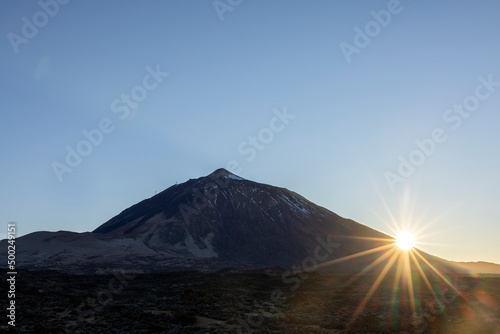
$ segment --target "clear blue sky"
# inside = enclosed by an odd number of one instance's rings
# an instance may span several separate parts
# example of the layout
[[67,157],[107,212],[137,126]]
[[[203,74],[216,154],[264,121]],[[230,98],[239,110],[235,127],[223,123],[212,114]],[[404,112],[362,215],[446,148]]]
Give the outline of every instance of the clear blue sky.
[[[393,232],[382,220],[390,220],[385,203],[401,226],[427,227],[419,236],[420,246],[435,255],[453,260],[500,262],[500,94],[500,30],[498,1],[350,1],[220,1],[216,10],[212,1],[73,1],[55,6],[52,0],[42,0],[46,13],[36,1],[5,0],[0,3],[1,56],[0,195],[0,222],[16,221],[20,235],[39,230],[90,231],[135,203],[178,182],[208,174],[237,160],[241,177],[288,188],[337,213],[387,233]],[[94,134],[95,145],[81,144],[78,149],[89,154],[57,176],[53,164],[66,165],[67,146],[74,151],[86,138],[82,131],[96,129],[101,125],[108,133]],[[418,152],[415,141],[430,138],[436,129],[435,143],[427,145],[428,156]],[[400,156],[418,166],[403,166],[399,175]],[[455,104],[465,104],[471,111],[453,111]],[[285,112],[291,115],[284,122],[275,116]],[[156,79],[148,73],[157,71]]]

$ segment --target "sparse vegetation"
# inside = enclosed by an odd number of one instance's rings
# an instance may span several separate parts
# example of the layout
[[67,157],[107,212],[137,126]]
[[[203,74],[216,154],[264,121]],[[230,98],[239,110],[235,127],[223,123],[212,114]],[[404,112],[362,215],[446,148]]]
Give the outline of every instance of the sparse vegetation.
[[279,277],[260,273],[213,273],[185,272],[137,275],[108,302],[99,304],[97,297],[107,286],[112,276],[102,275],[69,275],[52,272],[39,272],[19,271],[18,320],[17,333],[237,333],[287,333],[419,333],[448,333],[452,334],[475,333],[500,333],[500,277],[466,278],[461,279],[460,290],[462,297],[452,296],[435,281],[429,283],[445,292],[439,295],[449,300],[439,312],[431,302],[433,295],[417,281],[415,287],[416,314],[413,318],[408,296],[402,293],[396,302],[392,302],[392,280],[387,278],[383,285],[390,288],[378,289],[356,319],[352,316],[370,288],[374,277],[366,276],[348,284],[349,276],[339,275],[312,275],[295,291]]

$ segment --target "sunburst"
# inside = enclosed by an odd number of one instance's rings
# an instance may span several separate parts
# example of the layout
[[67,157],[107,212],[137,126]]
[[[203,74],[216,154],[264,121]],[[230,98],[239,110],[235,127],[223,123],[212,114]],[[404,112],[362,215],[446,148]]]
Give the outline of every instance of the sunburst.
[[426,302],[419,299],[423,292],[427,289],[436,304],[443,303],[438,299],[444,295],[444,290],[452,291],[464,301],[468,302],[466,297],[460,291],[428,258],[418,247],[425,236],[421,233],[430,227],[437,219],[432,220],[418,226],[411,218],[415,210],[407,208],[405,220],[397,221],[377,187],[377,192],[386,210],[389,220],[387,221],[377,214],[377,215],[393,233],[392,238],[346,237],[349,238],[379,241],[378,245],[371,249],[332,260],[321,264],[320,268],[378,253],[381,254],[369,263],[346,283],[349,284],[378,267],[378,270],[373,282],[353,314],[348,326],[351,326],[362,313],[377,290],[385,285],[384,279],[393,273],[391,302],[392,308],[391,319],[396,322],[399,317],[403,303],[407,304],[412,317],[411,324],[415,330],[420,329],[416,319],[418,314],[422,313],[422,305]]

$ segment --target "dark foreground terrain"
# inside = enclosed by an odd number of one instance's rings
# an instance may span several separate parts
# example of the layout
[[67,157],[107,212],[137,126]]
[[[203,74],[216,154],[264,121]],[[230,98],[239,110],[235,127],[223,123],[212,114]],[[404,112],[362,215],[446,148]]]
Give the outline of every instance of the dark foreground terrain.
[[[0,332],[39,333],[416,333],[500,333],[500,277],[447,277],[458,290],[451,289],[440,279],[413,282],[414,299],[410,297],[408,282],[394,287],[394,275],[387,275],[378,288],[370,290],[377,278],[376,274],[364,276],[354,281],[346,275],[324,275],[316,273],[282,277],[282,271],[263,273],[249,272],[245,273],[223,272],[216,273],[184,272],[157,274],[135,274],[117,271],[113,274],[93,275],[69,275],[53,272],[18,271],[16,283],[16,328],[9,327],[5,315],[7,304],[6,296],[1,297],[3,314]],[[8,286],[3,271],[2,294],[7,294]],[[435,295],[428,289],[430,283],[433,287]],[[366,295],[372,296],[364,302]]]

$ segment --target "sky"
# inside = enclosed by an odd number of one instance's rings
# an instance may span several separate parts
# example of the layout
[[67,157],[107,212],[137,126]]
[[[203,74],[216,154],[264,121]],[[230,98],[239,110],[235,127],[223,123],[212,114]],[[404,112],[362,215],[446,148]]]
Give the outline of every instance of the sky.
[[132,205],[172,185],[207,175],[222,166],[244,178],[289,189],[340,215],[392,235],[403,229],[416,234],[418,247],[434,255],[454,261],[484,261],[500,263],[500,130],[500,30],[498,1],[315,1],[281,0],[151,1],[5,0],[0,3],[1,109],[0,138],[0,221],[6,226],[0,237],[6,238],[7,223],[16,222],[18,237],[36,231],[90,231]]

